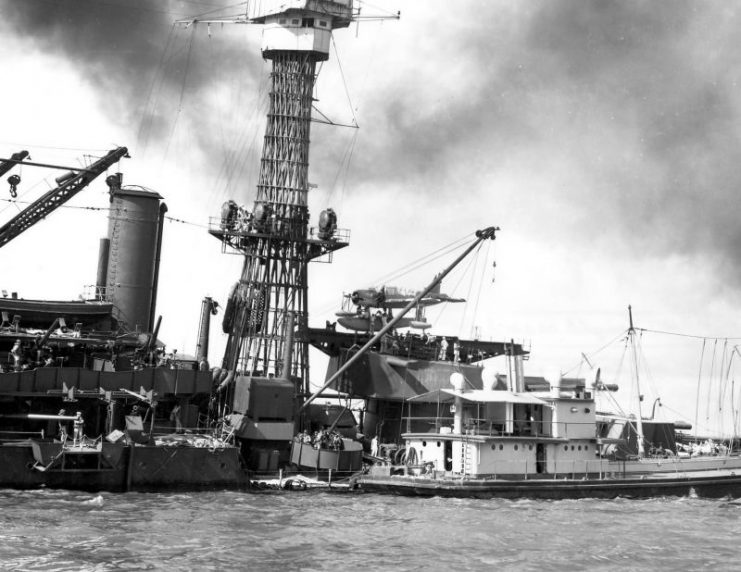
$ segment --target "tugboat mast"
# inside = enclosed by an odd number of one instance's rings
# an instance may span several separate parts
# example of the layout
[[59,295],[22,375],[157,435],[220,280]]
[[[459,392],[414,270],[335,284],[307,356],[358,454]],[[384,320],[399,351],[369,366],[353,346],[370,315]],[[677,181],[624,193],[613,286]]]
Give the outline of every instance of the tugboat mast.
[[639,377],[638,357],[635,340],[635,329],[633,323],[632,308],[629,304],[628,308],[629,318],[629,327],[628,334],[630,342],[633,359],[635,379],[637,395],[637,417],[636,424],[637,438],[638,456],[643,457],[645,452],[644,443],[644,436],[642,420],[642,409],[641,405],[642,399]]

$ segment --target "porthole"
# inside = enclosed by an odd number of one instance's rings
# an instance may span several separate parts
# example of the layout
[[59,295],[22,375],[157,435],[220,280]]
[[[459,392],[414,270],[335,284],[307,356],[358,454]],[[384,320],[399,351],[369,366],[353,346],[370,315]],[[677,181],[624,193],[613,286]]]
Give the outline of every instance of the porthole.
[[427,445],[426,441],[423,441],[422,444],[423,447],[426,447]]
[[586,444],[584,447],[585,452],[586,451],[588,450],[588,446]]
[[582,448],[580,444],[578,447],[578,451],[581,451],[581,447]]
[[528,447],[529,450],[532,450],[533,449],[533,445],[531,444],[529,444]]
[[565,451],[568,451],[568,445],[565,445],[564,448]]
[[441,446],[441,442],[439,441],[437,441],[437,447],[440,447]]
[[514,446],[514,450],[516,451],[518,450],[518,446],[516,443]]
[[503,444],[499,444],[499,450],[503,450]]
[[494,452],[496,449],[496,444],[492,444],[491,447],[491,448]]
[[573,444],[571,447],[572,452],[573,451],[575,450],[575,446]]

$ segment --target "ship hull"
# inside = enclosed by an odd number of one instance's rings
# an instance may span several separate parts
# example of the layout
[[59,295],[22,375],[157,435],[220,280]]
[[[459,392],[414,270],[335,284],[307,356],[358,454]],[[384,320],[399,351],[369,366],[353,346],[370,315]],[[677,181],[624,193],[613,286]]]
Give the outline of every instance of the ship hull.
[[222,448],[176,447],[105,444],[98,450],[62,449],[60,443],[29,440],[0,446],[0,488],[25,489],[43,488],[117,492],[134,491],[241,489],[249,487],[249,475],[242,466],[238,449],[231,447]]
[[558,500],[563,499],[597,498],[610,499],[619,497],[632,498],[645,498],[665,496],[696,496],[714,498],[729,497],[736,498],[741,497],[741,472],[738,476],[732,471],[718,471],[711,474],[689,474],[681,476],[647,475],[640,477],[609,479],[524,479],[516,480],[494,479],[459,479],[445,478],[438,479],[409,476],[360,476],[355,484],[360,491],[410,496],[430,497],[434,496],[485,499],[492,498],[519,499],[524,498]]

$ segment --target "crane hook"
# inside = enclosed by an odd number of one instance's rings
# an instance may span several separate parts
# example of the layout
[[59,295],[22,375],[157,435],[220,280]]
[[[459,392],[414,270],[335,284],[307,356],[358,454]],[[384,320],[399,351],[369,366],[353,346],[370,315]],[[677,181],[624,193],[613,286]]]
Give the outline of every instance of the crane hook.
[[19,183],[20,185],[21,180],[20,176],[15,174],[10,176],[7,180],[10,185],[10,194],[12,198],[17,198],[17,187]]

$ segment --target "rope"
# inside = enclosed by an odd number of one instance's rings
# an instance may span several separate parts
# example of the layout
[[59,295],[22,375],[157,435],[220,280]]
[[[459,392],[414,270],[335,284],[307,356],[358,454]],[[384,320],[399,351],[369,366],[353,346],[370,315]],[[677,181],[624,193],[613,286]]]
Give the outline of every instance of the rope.
[[[475,321],[475,316],[477,316],[479,303],[481,297],[481,293],[483,286],[483,272],[481,279],[479,282],[479,288],[476,296],[476,300],[472,314],[474,317],[471,324],[471,333],[470,337],[474,339]],[[484,258],[484,273],[487,266],[488,261],[492,246],[493,241],[487,241],[487,250],[486,254]]]
[[[587,358],[591,360],[607,348],[611,346],[620,339],[624,339],[627,332],[627,330],[623,330],[614,338],[593,352],[585,355]],[[584,361],[584,356],[577,364],[563,372],[563,376],[569,374],[581,366]]]
[[711,339],[718,340],[722,339],[727,340],[741,340],[741,336],[707,336],[693,335],[659,330],[655,330],[643,328],[635,328],[637,331],[660,334],[689,338],[706,340],[707,339]]
[[707,340],[703,338],[703,343],[701,352],[700,363],[698,374],[696,401],[695,426],[695,438],[697,438],[697,429],[699,422],[699,414],[700,392],[701,385],[702,367],[704,359],[705,348]]
[[183,105],[185,90],[190,69],[190,64],[195,34],[195,28],[188,39],[185,65],[183,74],[177,108],[171,132],[166,145],[163,156],[163,164],[167,158],[172,140],[176,131]]

